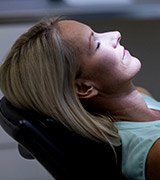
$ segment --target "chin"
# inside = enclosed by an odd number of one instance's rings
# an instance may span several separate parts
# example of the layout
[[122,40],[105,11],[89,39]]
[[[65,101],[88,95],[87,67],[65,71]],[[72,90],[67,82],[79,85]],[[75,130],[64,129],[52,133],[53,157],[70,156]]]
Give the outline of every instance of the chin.
[[139,59],[138,58],[134,58],[135,63],[138,70],[139,72],[140,70],[142,65]]
[[133,63],[131,69],[132,72],[131,73],[133,77],[137,75],[141,69],[142,64],[140,63],[142,62],[138,61],[140,60],[134,57],[133,59]]

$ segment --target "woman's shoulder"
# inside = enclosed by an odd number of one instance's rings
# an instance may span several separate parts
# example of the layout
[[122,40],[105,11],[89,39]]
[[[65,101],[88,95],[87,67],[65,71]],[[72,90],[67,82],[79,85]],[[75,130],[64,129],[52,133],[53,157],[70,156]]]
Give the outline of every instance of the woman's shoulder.
[[160,178],[160,173],[159,169],[160,165],[160,139],[158,139],[153,145],[148,154],[148,156],[146,162],[146,175],[147,179],[154,180],[159,180]]

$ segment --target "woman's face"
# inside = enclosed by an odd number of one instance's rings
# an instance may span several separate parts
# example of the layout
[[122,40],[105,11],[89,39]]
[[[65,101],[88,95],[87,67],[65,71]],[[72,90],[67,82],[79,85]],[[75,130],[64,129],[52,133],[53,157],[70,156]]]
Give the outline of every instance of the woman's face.
[[81,66],[82,72],[80,79],[89,83],[101,92],[110,93],[114,90],[118,89],[124,84],[130,81],[137,73],[140,70],[141,64],[139,60],[131,55],[128,50],[125,49],[120,43],[121,38],[121,34],[117,31],[101,33],[94,32],[90,27],[84,24],[75,21],[67,20],[59,22],[60,30],[65,39],[71,41],[73,45],[79,49],[78,58],[80,62]]

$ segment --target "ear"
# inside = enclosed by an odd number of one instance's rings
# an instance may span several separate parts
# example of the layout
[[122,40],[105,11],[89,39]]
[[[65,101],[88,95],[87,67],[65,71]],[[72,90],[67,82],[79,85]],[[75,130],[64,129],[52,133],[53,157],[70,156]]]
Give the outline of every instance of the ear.
[[82,99],[88,99],[93,97],[97,95],[98,94],[98,90],[95,88],[91,82],[80,79],[77,79],[75,83],[76,88],[76,92],[79,98]]

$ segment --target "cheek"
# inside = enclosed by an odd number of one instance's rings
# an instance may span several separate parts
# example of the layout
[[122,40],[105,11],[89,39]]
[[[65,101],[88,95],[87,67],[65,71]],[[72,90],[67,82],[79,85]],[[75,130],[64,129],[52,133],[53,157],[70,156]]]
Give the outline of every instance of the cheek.
[[100,67],[101,71],[104,71],[108,74],[112,74],[118,69],[119,65],[120,64],[118,59],[116,55],[114,54],[108,53],[104,55],[99,58],[99,69]]
[[111,81],[115,78],[116,78],[117,71],[116,68],[117,70],[115,63],[111,62],[113,61],[107,61],[105,58],[104,60],[102,59],[98,61],[100,62],[96,64],[95,63],[92,67],[91,65],[88,71],[88,74],[93,81],[102,81],[100,82],[106,81],[110,82]]
[[101,57],[101,59],[99,59],[99,62],[97,66],[96,65],[95,75],[95,79],[97,76],[97,79],[107,86],[108,89],[110,86],[114,86],[114,85],[119,83],[119,82],[122,77],[121,77],[126,69],[121,66],[121,63],[117,56],[114,54],[108,54],[105,56]]
[[118,70],[119,68],[119,60],[117,58],[116,54],[111,51],[103,50],[104,51],[99,50],[94,56],[90,57],[82,57],[81,66],[82,64],[83,74],[86,76],[84,77],[89,77],[93,79],[96,78],[102,79],[107,77],[108,79],[113,78],[113,77]]
[[116,52],[117,51],[112,48],[102,48],[97,54],[97,59],[98,59],[102,61],[107,62],[109,64],[114,65],[112,64],[116,64],[120,61],[118,60],[119,58],[119,54]]

